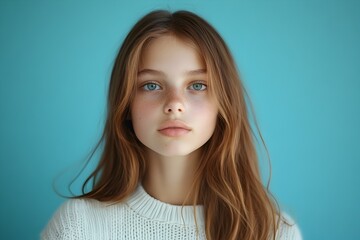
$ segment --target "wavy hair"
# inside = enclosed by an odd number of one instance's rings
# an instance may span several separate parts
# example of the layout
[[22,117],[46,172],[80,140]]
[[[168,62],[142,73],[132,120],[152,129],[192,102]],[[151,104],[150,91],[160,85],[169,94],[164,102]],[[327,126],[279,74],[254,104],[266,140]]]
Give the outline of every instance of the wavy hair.
[[[115,61],[111,76],[108,95],[107,116],[103,134],[93,153],[102,142],[104,146],[99,163],[83,185],[81,198],[90,198],[102,201],[120,202],[134,192],[144,175],[146,169],[143,149],[143,145],[136,137],[129,117],[131,104],[135,93],[138,68],[142,52],[148,43],[154,39],[167,34],[171,34],[194,45],[199,52],[206,66],[209,82],[209,89],[217,101],[219,112],[216,126],[213,135],[205,145],[201,161],[196,173],[195,182],[191,191],[194,196],[194,207],[197,202],[203,203],[205,211],[205,227],[206,235],[209,240],[216,239],[275,239],[276,231],[279,225],[280,213],[279,206],[269,190],[270,175],[267,187],[262,186],[254,140],[255,135],[252,131],[248,117],[248,109],[245,101],[246,91],[240,79],[235,63],[227,46],[216,30],[206,21],[197,15],[187,11],[177,11],[173,13],[162,10],[158,10],[149,13],[139,20],[130,31],[123,42]],[[266,150],[266,146],[255,119],[256,126]],[[90,191],[84,191],[89,183],[92,187]],[[254,112],[250,102],[249,108]]]

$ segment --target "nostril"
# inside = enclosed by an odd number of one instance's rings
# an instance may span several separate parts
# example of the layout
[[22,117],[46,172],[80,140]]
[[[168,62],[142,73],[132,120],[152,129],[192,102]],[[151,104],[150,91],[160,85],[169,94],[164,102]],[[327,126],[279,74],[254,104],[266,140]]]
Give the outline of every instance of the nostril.
[[168,106],[164,108],[164,112],[168,114],[172,113],[176,114],[174,113],[183,113],[185,109],[184,108],[180,106],[176,106],[172,107],[173,106]]

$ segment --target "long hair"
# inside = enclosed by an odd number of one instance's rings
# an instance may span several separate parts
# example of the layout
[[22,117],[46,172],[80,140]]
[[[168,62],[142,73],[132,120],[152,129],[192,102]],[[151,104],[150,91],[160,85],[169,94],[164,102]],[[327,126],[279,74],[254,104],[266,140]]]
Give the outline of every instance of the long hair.
[[[170,34],[194,45],[199,52],[206,66],[209,82],[210,93],[214,96],[217,102],[219,111],[216,125],[213,135],[203,147],[204,149],[193,187],[194,203],[201,202],[205,210],[205,231],[208,239],[274,239],[279,223],[280,210],[278,204],[269,191],[269,184],[266,189],[262,184],[259,169],[253,134],[248,117],[248,109],[245,101],[246,91],[241,81],[234,61],[228,48],[222,38],[210,24],[200,17],[188,11],[179,11],[172,13],[167,11],[159,10],[147,14],[137,22],[128,34],[123,43],[116,58],[112,72],[108,95],[107,116],[103,133],[98,145],[103,142],[104,148],[98,166],[86,180],[83,186],[83,194],[77,197],[96,199],[100,201],[120,202],[128,196],[133,193],[144,175],[146,169],[144,155],[143,146],[135,135],[130,119],[130,107],[135,93],[138,68],[142,52],[149,42],[163,35]],[[87,193],[84,188],[92,182],[92,189]],[[260,133],[262,142],[266,148],[263,138]]]

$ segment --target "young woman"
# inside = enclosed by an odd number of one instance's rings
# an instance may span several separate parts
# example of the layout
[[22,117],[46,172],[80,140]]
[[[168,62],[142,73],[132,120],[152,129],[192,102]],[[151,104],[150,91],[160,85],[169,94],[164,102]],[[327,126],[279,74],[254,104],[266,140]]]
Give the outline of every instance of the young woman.
[[[209,23],[191,12],[179,11],[172,13],[165,11],[154,11],[141,18],[128,34],[121,47],[113,68],[109,90],[107,119],[102,138],[104,149],[98,166],[84,184],[82,195],[67,201],[57,212],[42,233],[42,239],[229,239],[302,239],[298,227],[291,222],[291,218],[279,210],[269,191],[262,185],[251,127],[248,118],[244,87],[241,83],[234,61],[224,41]],[[92,191],[84,192],[85,187],[89,181],[93,182]]]

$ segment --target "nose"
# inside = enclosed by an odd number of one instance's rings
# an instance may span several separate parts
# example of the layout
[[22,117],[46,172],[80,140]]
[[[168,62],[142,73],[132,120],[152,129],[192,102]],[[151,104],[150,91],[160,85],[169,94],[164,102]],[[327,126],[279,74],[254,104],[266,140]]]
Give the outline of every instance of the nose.
[[172,92],[168,94],[165,105],[164,106],[164,113],[166,114],[170,114],[183,113],[185,110],[184,100],[180,93],[174,92]]

